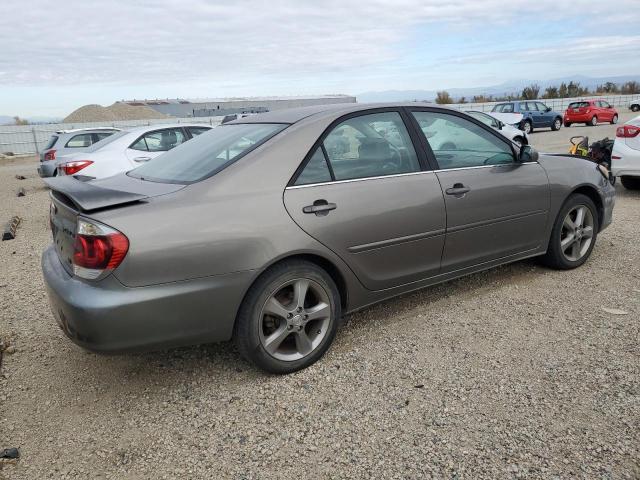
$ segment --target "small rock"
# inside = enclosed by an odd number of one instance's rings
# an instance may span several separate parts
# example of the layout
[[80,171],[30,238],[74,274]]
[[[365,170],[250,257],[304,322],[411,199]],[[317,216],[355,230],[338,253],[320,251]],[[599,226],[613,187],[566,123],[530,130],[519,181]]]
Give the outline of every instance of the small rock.
[[8,449],[3,449],[0,453],[0,458],[13,459],[18,459],[20,456],[19,450],[16,448],[6,448]]
[[612,308],[602,307],[602,310],[608,313],[615,315],[626,315],[630,312],[628,312],[624,310]]

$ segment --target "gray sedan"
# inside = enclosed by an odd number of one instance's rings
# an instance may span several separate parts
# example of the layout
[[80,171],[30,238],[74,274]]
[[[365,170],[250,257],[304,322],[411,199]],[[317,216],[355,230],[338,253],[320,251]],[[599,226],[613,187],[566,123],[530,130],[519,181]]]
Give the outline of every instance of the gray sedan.
[[397,295],[510,262],[537,256],[550,267],[568,270],[582,265],[593,251],[598,233],[611,223],[615,197],[606,170],[584,158],[538,154],[530,145],[520,148],[488,126],[464,113],[432,105],[411,103],[400,105],[331,105],[272,112],[244,118],[216,128],[127,173],[88,182],[70,176],[47,180],[52,190],[50,219],[54,243],[43,252],[42,266],[52,309],[62,330],[74,342],[92,351],[109,352],[159,348],[234,339],[242,356],[269,372],[288,373],[305,367],[319,359],[331,345],[343,315]]

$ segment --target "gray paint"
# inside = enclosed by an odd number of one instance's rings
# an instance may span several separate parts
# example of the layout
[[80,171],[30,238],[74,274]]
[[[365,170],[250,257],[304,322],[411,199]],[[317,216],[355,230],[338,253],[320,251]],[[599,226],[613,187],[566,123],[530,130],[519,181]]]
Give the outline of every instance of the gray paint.
[[[393,296],[512,261],[545,253],[554,219],[567,196],[578,187],[590,188],[603,205],[603,228],[610,222],[615,191],[590,162],[582,159],[540,155],[539,163],[430,172],[299,187],[287,187],[293,174],[326,127],[346,113],[378,106],[355,105],[301,109],[263,114],[262,121],[292,122],[289,128],[213,177],[175,190],[121,176],[99,182],[101,187],[147,195],[142,202],[85,214],[123,232],[130,239],[130,249],[122,264],[109,277],[94,283],[71,278],[67,272],[54,266],[57,260],[51,249],[45,253],[43,271],[53,304],[64,310],[69,323],[91,330],[96,321],[108,331],[100,331],[94,343],[84,342],[85,347],[104,350],[165,345],[173,345],[229,339],[242,297],[257,277],[276,261],[296,255],[312,255],[333,265],[346,287],[345,311],[352,311]],[[336,203],[338,208],[321,217],[301,213],[303,207],[320,198]],[[442,191],[458,181],[467,184],[472,190],[463,198],[448,198]],[[252,123],[257,119],[249,117],[235,123]],[[127,327],[136,333],[130,341]]]

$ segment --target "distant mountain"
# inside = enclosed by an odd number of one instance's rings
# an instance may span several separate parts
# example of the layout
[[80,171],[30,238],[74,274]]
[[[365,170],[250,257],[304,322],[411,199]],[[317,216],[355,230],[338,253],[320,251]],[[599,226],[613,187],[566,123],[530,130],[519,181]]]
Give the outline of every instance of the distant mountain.
[[[481,87],[457,88],[443,88],[438,90],[445,90],[455,99],[462,97],[469,99],[476,95],[487,95],[499,96],[511,94],[520,94],[523,88],[534,83],[539,84],[542,90],[549,86],[558,86],[563,82],[567,83],[571,81],[578,82],[584,87],[594,88],[607,82],[621,84],[630,81],[640,81],[640,75],[636,75],[605,77],[590,77],[582,75],[546,80],[531,80],[523,79],[511,80],[498,85]],[[385,91],[373,91],[356,94],[357,102],[381,102],[404,101],[433,101],[437,95],[437,90],[389,90]]]

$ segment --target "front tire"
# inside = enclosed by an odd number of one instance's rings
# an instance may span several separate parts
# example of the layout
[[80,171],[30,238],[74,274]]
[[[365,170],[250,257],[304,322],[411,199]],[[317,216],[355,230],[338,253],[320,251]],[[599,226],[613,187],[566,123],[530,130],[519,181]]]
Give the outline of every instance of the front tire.
[[565,121],[564,126],[567,128],[571,127],[572,123],[570,122],[566,122]]
[[271,373],[286,374],[308,367],[322,357],[329,348],[335,337],[341,316],[340,294],[335,283],[329,274],[314,263],[300,260],[288,260],[269,269],[259,277],[249,290],[240,308],[234,329],[234,340],[241,355],[259,368]]
[[640,105],[635,105],[635,104],[631,106],[631,110],[632,112],[636,112],[640,111]]
[[622,185],[626,188],[624,189],[633,190],[640,190],[640,177],[625,176],[621,176],[623,177],[620,177]]
[[554,131],[559,131],[562,126],[562,119],[558,117],[558,118],[555,119],[551,126],[551,130]]
[[594,115],[591,119],[588,125],[595,126],[599,123],[598,122],[597,116]]
[[573,194],[568,198],[558,214],[551,235],[547,252],[542,258],[543,263],[552,268],[563,270],[574,269],[584,264],[589,257],[595,245],[599,226],[599,220],[596,206],[590,198],[582,194]]

